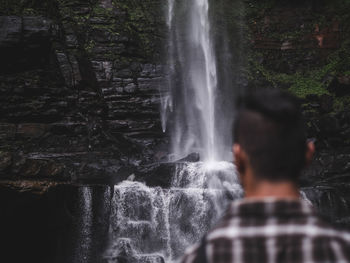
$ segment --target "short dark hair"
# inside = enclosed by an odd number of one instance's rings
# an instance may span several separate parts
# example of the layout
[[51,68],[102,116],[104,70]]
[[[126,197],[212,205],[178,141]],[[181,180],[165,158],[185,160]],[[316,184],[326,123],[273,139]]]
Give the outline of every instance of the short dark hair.
[[301,111],[300,102],[297,98],[290,94],[276,89],[263,89],[259,91],[249,92],[240,100],[240,105],[235,119],[233,131],[233,139],[234,143],[238,143],[247,154],[255,174],[259,178],[274,181],[288,180],[297,181],[302,169],[305,165],[306,137],[305,126]]

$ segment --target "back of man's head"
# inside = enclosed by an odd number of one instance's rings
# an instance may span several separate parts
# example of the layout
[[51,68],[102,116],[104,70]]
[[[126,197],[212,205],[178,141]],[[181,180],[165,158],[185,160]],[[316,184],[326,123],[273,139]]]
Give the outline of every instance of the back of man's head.
[[249,158],[249,162],[253,170],[256,177],[260,179],[274,181],[285,181],[283,180],[297,181],[299,175],[305,164],[306,138],[305,131],[305,127],[300,108],[299,100],[290,94],[277,90],[263,89],[260,91],[250,92],[242,99],[233,129],[234,143],[238,144],[246,153]]

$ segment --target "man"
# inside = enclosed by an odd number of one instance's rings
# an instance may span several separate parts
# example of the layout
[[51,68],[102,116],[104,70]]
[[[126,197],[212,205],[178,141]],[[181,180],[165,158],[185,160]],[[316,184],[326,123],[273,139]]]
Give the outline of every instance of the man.
[[250,95],[245,98],[243,105],[240,109],[234,125],[234,141],[233,150],[235,163],[245,195],[243,200],[233,202],[222,219],[203,239],[201,243],[188,251],[183,259],[182,263],[204,263],[269,262],[273,263],[284,262],[350,262],[350,234],[343,231],[337,230],[324,221],[315,213],[311,207],[300,199],[298,184],[298,178],[302,170],[312,159],[314,151],[314,142],[307,142],[300,107],[297,99],[290,95],[276,90],[264,90]]

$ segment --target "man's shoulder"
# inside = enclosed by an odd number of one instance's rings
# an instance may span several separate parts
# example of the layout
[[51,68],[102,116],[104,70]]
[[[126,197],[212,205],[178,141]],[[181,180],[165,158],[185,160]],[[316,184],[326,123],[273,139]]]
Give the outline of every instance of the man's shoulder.
[[325,238],[332,239],[343,242],[350,243],[350,231],[339,227],[336,227],[325,220],[316,213],[311,206],[302,201],[284,201],[264,200],[262,201],[238,202],[233,202],[224,217],[207,233],[207,241],[231,239],[257,237],[262,237],[267,238],[272,237],[295,236],[315,238]]
[[306,259],[314,259],[318,262],[350,262],[350,231],[335,227],[322,218],[308,205],[298,201],[289,201],[285,202],[264,200],[264,202],[234,202],[223,217],[207,234],[200,244],[187,253],[183,262],[189,263],[204,262],[215,262],[219,258],[225,258],[226,262],[249,262],[252,255],[256,256],[259,262],[266,262],[267,255],[277,258],[277,262],[283,262],[290,258],[296,258],[295,262],[315,262],[312,260],[303,260]]

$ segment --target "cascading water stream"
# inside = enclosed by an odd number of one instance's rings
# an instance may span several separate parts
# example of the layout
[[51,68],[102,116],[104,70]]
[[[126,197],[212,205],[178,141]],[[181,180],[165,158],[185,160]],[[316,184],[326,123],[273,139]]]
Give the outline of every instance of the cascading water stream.
[[230,201],[242,196],[242,191],[234,176],[233,165],[226,162],[220,162],[216,171],[209,172],[202,162],[178,164],[172,183],[172,187],[168,189],[163,189],[159,187],[148,187],[141,182],[125,181],[114,187],[114,195],[112,203],[110,233],[112,242],[105,258],[108,263],[128,262],[139,263],[151,263],[172,262],[180,258],[186,249],[198,241],[218,219]]
[[176,158],[179,159],[193,152],[200,152],[202,161],[209,161],[228,160],[231,158],[223,155],[225,154],[221,129],[216,120],[217,116],[221,116],[217,106],[218,85],[216,59],[211,34],[211,29],[209,17],[209,0],[176,1],[172,0],[168,0],[167,21],[169,29],[169,57],[168,61],[169,69],[169,96],[162,96],[162,116],[163,130],[165,130],[167,115],[171,120],[170,129],[172,141],[172,150]]
[[93,222],[92,224],[93,219],[92,202],[92,190],[87,186],[79,188],[79,205],[81,208],[80,222],[78,224],[80,227],[78,233],[78,239],[77,246],[75,249],[74,258],[74,262],[89,262],[92,248],[91,246],[92,242],[92,228]]
[[[224,211],[229,202],[242,196],[242,189],[238,183],[233,164],[227,161],[232,159],[231,153],[227,154],[228,140],[224,136],[228,134],[227,129],[231,120],[225,118],[226,114],[222,114],[219,109],[224,109],[223,105],[218,106],[218,82],[217,65],[210,25],[208,0],[168,0],[166,13],[169,30],[169,54],[168,58],[169,82],[168,91],[161,90],[161,118],[164,131],[169,127],[172,143],[172,151],[175,159],[179,159],[191,153],[196,152],[200,153],[201,162],[193,163],[174,163],[176,170],[169,189],[163,189],[159,187],[148,187],[140,182],[125,181],[114,187],[114,194],[112,205],[110,232],[111,244],[105,256],[107,263],[127,262],[144,263],[172,262],[182,256],[185,250],[192,245],[198,242]],[[218,123],[227,123],[224,128]]]

